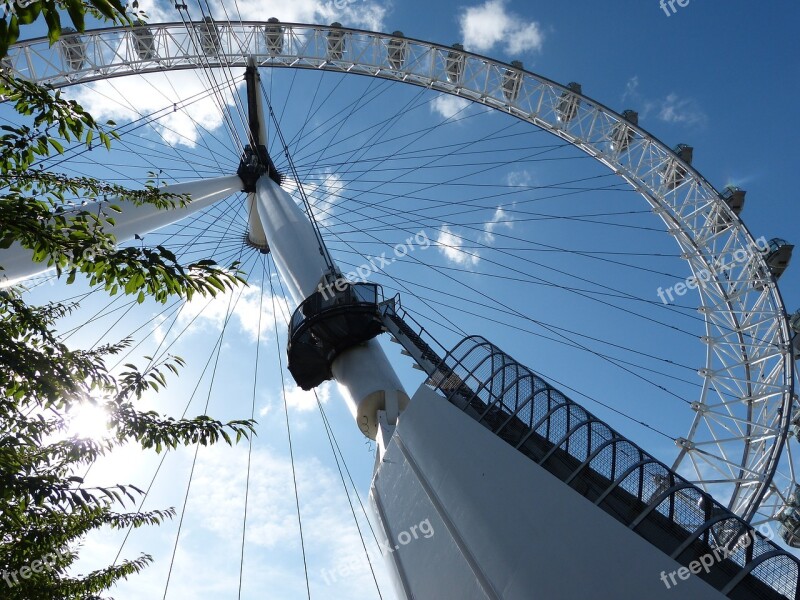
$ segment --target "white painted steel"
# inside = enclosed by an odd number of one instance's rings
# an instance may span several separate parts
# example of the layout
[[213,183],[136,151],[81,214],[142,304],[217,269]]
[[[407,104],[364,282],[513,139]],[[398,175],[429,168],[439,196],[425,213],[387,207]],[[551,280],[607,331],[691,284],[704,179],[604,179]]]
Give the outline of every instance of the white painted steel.
[[293,310],[317,290],[328,269],[313,228],[307,217],[291,196],[276,183],[266,176],[262,176],[257,182],[255,197],[257,211],[277,269],[294,303]]
[[[258,213],[277,269],[293,300],[295,308],[315,292],[329,269],[311,223],[291,196],[267,176],[262,176],[257,182],[255,195]],[[342,386],[349,408],[361,431],[373,440],[377,430],[377,410],[385,410],[395,416],[407,405],[408,398],[399,379],[378,342],[373,339],[367,343],[347,350],[337,357],[331,367],[335,379]]]
[[[660,575],[674,573],[682,566],[426,387],[422,385],[401,417],[375,471],[369,495],[383,543],[393,551],[387,554],[399,598],[455,598],[466,600],[501,599],[505,600],[611,598],[721,600],[724,596],[695,575],[668,590]],[[428,538],[419,534],[421,522],[425,531],[434,531]]]
[[[74,209],[95,214],[105,214],[114,218],[114,224],[105,223],[104,230],[114,235],[119,244],[133,239],[136,234],[142,235],[172,224],[240,191],[244,187],[238,176],[234,175],[199,181],[180,183],[159,188],[164,195],[188,195],[191,201],[184,206],[171,209],[160,209],[151,204],[138,204],[122,199],[115,199],[91,203]],[[45,262],[33,262],[33,251],[15,242],[8,249],[0,250],[0,264],[4,269],[0,274],[0,289],[17,284],[32,276],[42,273],[50,269]],[[119,207],[122,212],[109,211],[105,208],[110,205]]]
[[[207,54],[184,23],[148,25],[153,40],[142,53],[132,28],[113,28],[81,34],[84,61],[70,61],[63,47],[75,42],[68,35],[51,47],[46,38],[19,43],[10,49],[7,64],[18,75],[56,87],[139,73],[214,67],[244,67],[253,60],[260,67],[313,69],[372,76],[420,86],[472,100],[542,128],[574,145],[619,175],[644,197],[675,239],[695,276],[706,326],[706,364],[697,369],[704,386],[692,407],[690,432],[681,441],[674,467],[721,500],[744,519],[752,520],[758,511],[769,518],[780,512],[796,482],[786,435],[796,409],[794,398],[795,368],[784,304],[762,253],[749,251],[756,246],[755,240],[712,185],[665,144],[603,105],[558,83],[520,68],[454,48],[404,37],[402,62],[389,50],[399,43],[393,35],[319,25],[255,22],[216,22],[219,49]],[[331,33],[342,38],[341,51],[331,57],[328,44]],[[562,119],[565,99],[571,107],[569,120]],[[615,142],[625,130],[625,148]],[[736,265],[720,274],[719,264]],[[513,93],[509,94],[508,78],[514,78]]]

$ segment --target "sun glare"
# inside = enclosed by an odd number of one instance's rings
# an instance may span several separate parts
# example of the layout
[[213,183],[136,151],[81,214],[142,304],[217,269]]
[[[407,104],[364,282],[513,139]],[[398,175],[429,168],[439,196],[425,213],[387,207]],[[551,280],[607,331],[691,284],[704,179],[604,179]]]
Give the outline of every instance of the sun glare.
[[100,406],[86,403],[76,406],[69,411],[68,416],[68,435],[82,438],[101,439],[108,435],[108,413]]

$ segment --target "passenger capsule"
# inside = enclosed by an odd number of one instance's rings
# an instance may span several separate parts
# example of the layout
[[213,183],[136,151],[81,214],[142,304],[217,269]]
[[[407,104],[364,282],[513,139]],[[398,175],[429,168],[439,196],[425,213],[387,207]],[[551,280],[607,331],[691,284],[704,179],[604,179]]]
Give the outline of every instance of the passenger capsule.
[[568,123],[576,116],[581,102],[579,94],[582,94],[582,87],[579,83],[571,82],[567,85],[568,91],[562,93],[559,100],[556,111],[558,120],[563,123]]
[[136,51],[139,58],[145,61],[153,60],[157,58],[157,53],[155,40],[151,29],[147,27],[143,21],[137,19],[133,24],[131,31]]
[[800,334],[800,310],[797,310],[789,319],[789,325],[793,332]]
[[465,55],[463,53],[464,48],[462,44],[457,43],[452,46],[453,50],[448,51],[445,63],[445,67],[447,80],[451,83],[457,84],[461,82],[463,75],[466,59]]
[[[740,215],[744,206],[746,191],[734,186],[727,186],[720,196],[735,215]],[[727,217],[727,213],[720,211],[717,216],[715,232],[719,232],[729,225],[731,220]]]
[[800,547],[800,510],[800,485],[796,484],[793,492],[789,497],[784,508],[780,511],[776,517],[777,521],[780,523],[779,532],[784,541],[790,546],[794,548]]
[[[673,190],[677,188],[686,178],[688,171],[685,166],[676,160],[672,160],[663,170],[662,175],[664,184],[668,189]],[[693,147],[684,144],[680,144],[673,149],[680,160],[687,164],[691,164],[693,157]]]
[[[800,359],[800,310],[798,310],[789,319],[789,326],[794,334],[792,340],[793,357],[796,360]],[[800,425],[796,434],[797,435],[800,440]],[[800,412],[798,412],[798,417],[800,417]]]
[[338,21],[331,24],[332,29],[327,33],[327,56],[328,60],[341,60],[346,49],[345,46],[345,32],[341,30],[342,26]]
[[523,70],[523,63],[519,61],[512,61],[511,65],[513,68],[504,70],[503,81],[502,87],[504,96],[508,102],[514,102],[518,99],[523,77],[522,68]]
[[221,48],[221,41],[218,27],[211,16],[206,16],[203,21],[196,23],[196,29],[198,36],[201,49],[208,56],[216,56],[219,52]]
[[393,38],[387,43],[387,58],[389,63],[393,69],[398,70],[403,68],[406,60],[408,47],[407,41],[404,39],[404,34],[400,31],[396,31],[392,33]]
[[625,110],[622,114],[624,121],[619,121],[614,127],[610,135],[610,150],[615,153],[621,153],[627,151],[635,135],[635,131],[628,123],[634,125],[638,125],[638,112],[631,110]]
[[778,238],[773,238],[768,243],[768,248],[764,251],[765,255],[764,258],[776,282],[786,270],[790,263],[794,246],[785,240]]
[[75,29],[65,26],[62,30],[62,36],[60,46],[61,53],[64,61],[71,70],[79,70],[85,65],[87,54],[86,45],[81,36],[76,33]]
[[746,191],[734,186],[727,186],[723,192],[722,197],[731,210],[738,216],[742,212],[745,201]]
[[277,18],[271,17],[268,21],[269,25],[266,26],[265,33],[265,39],[268,52],[273,56],[281,54],[283,50],[284,30]]

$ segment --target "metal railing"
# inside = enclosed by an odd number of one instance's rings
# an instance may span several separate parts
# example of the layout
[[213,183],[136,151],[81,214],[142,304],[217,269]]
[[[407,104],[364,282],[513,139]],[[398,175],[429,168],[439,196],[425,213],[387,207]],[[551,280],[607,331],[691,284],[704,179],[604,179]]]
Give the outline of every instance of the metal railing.
[[[521,63],[511,65],[455,48],[399,36],[324,25],[270,22],[208,22],[153,24],[66,34],[54,45],[46,37],[13,44],[2,66],[16,75],[47,86],[60,87],[121,76],[182,69],[246,67],[253,58],[259,67],[304,69],[373,76],[458,96],[541,127],[603,163],[641,193],[674,237],[695,275],[707,328],[703,341],[707,346],[703,388],[697,400],[701,406],[725,405],[741,428],[747,452],[738,466],[724,459],[724,446],[718,443],[713,453],[687,446],[680,459],[690,467],[697,458],[738,480],[731,506],[748,520],[758,512],[777,514],[795,486],[776,490],[773,476],[788,458],[784,443],[794,404],[794,359],[787,350],[792,342],[779,290],[762,253],[750,252],[741,264],[735,257],[756,244],[733,210],[706,179],[687,163],[685,148],[680,155],[639,127],[630,116],[621,115],[577,92],[576,86],[564,86],[523,69]],[[709,433],[718,427],[714,411],[697,411],[693,430]],[[717,265],[738,263],[721,277],[704,278],[701,274],[718,272]],[[759,415],[759,421],[751,423],[751,414]]]
[[306,321],[314,318],[328,310],[350,306],[366,306],[374,309],[377,313],[377,307],[383,300],[383,293],[380,285],[368,283],[348,283],[337,290],[335,284],[331,284],[329,287],[321,289],[311,295],[297,307],[291,319],[289,329],[291,338],[293,332],[297,332]]
[[774,544],[699,488],[689,482],[574,402],[533,372],[481,337],[467,337],[444,356],[442,367],[450,382],[457,380],[459,385],[436,385],[435,389],[455,405],[622,523],[684,566],[709,555],[713,557],[708,571],[702,570],[697,575],[730,598],[800,598],[800,561]]
[[381,288],[375,284],[342,282],[319,290],[310,295],[297,309],[291,318],[287,347],[288,368],[298,386],[307,391],[333,377],[331,367],[336,357],[348,349],[376,337],[382,332],[380,306],[383,296]]

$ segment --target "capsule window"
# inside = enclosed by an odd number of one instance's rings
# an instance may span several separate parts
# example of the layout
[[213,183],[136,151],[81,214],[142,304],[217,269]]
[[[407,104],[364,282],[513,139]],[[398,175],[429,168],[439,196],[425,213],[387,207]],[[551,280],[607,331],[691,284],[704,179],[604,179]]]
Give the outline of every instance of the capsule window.
[[221,41],[218,27],[214,22],[212,16],[206,16],[203,20],[197,24],[196,28],[198,35],[200,46],[203,52],[207,55],[212,56],[217,54],[221,48]]
[[627,151],[635,136],[635,132],[629,123],[633,125],[638,125],[638,113],[631,110],[625,110],[622,115],[623,119],[616,124],[613,129],[610,136],[610,148],[612,152],[619,153]]
[[131,31],[136,52],[140,60],[154,60],[157,56],[156,43],[152,31],[140,21],[135,22]]
[[567,86],[569,90],[563,92],[560,97],[557,107],[557,117],[560,122],[567,123],[574,119],[580,106],[580,98],[578,94],[582,94],[582,88],[580,84],[571,81]]
[[61,53],[64,61],[71,70],[80,70],[85,65],[87,54],[86,45],[81,36],[77,35],[75,30],[68,27],[62,28],[61,49]]
[[392,35],[395,36],[387,43],[387,58],[389,63],[393,69],[398,70],[403,69],[407,56],[408,45],[407,42],[403,37],[403,33],[399,31],[395,31]]
[[273,17],[269,19],[269,20],[265,30],[265,39],[268,52],[273,56],[281,54],[283,50],[284,36],[284,28],[279,24],[279,20]]
[[340,30],[341,24],[337,22],[331,25],[332,29],[327,33],[327,56],[329,60],[341,60],[346,50],[345,41],[345,32]]
[[518,61],[514,61],[511,68],[504,70],[502,89],[503,89],[503,94],[507,101],[514,102],[518,99],[522,82],[522,63]]
[[465,63],[465,56],[463,53],[463,46],[460,44],[453,44],[453,50],[448,51],[445,62],[445,67],[447,80],[451,83],[457,84],[461,82],[463,75]]

